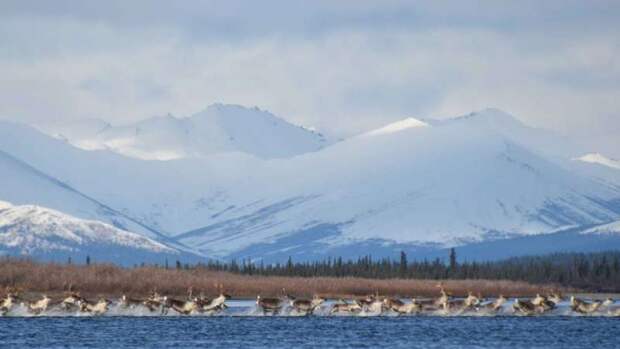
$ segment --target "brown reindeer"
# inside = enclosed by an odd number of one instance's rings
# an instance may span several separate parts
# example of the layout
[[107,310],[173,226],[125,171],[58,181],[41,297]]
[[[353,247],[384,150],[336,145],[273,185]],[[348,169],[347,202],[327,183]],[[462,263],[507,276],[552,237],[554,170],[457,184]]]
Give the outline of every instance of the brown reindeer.
[[193,291],[191,287],[188,290],[187,300],[180,300],[172,298],[167,298],[164,304],[166,308],[171,308],[180,314],[184,315],[188,315],[193,312],[198,311],[198,299],[195,297],[193,297]]
[[334,303],[330,311],[331,314],[344,313],[352,314],[356,314],[362,311],[362,306],[357,302],[359,301],[354,301],[353,303],[349,303],[342,299],[340,299],[338,303]]
[[160,295],[156,290],[152,290],[150,295],[142,303],[149,311],[153,312],[159,310],[163,314],[167,312],[168,297]]
[[443,302],[444,310],[449,311],[456,310],[454,311],[463,312],[469,310],[473,310],[481,303],[480,296],[475,296],[470,290],[467,297],[463,299],[453,300],[454,299],[449,299]]
[[524,315],[532,315],[543,312],[543,309],[536,305],[530,300],[521,300],[517,298],[514,302],[513,305],[513,310],[514,312],[518,312]]
[[79,309],[79,304],[82,303],[87,303],[87,300],[81,296],[79,292],[69,291],[65,293],[65,298],[60,302],[62,309],[63,309],[67,311],[76,310],[74,309]]
[[547,296],[542,296],[538,293],[535,298],[531,301],[540,311],[540,312],[544,312],[549,311],[555,309],[556,305],[556,303],[550,300],[549,300]]
[[128,308],[133,309],[140,305],[144,304],[145,300],[137,299],[128,297],[126,294],[122,294],[121,299],[120,297],[119,303],[121,307],[126,309]]
[[410,303],[405,303],[399,299],[391,298],[385,298],[383,302],[384,302],[384,306],[388,309],[393,311],[399,314],[410,314],[419,312],[421,309],[421,303],[417,302],[415,298],[412,299]]
[[570,301],[570,306],[573,311],[583,314],[591,314],[599,310],[603,303],[602,301],[598,300],[590,302],[571,296]]
[[312,299],[298,299],[291,296],[287,296],[290,305],[298,314],[307,315],[311,315],[319,306],[325,302],[325,299],[315,295]]
[[258,294],[256,302],[257,306],[262,310],[265,315],[269,314],[276,315],[281,311],[283,304],[282,299],[278,298],[264,298],[259,295]]

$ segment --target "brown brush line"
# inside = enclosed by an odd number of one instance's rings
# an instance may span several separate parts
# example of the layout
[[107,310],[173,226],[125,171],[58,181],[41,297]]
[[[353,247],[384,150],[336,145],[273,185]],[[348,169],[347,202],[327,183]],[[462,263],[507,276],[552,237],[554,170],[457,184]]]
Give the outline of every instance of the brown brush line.
[[167,269],[153,267],[123,268],[109,264],[96,264],[88,266],[47,263],[39,263],[27,260],[5,259],[0,261],[0,293],[4,293],[6,287],[18,288],[25,292],[59,294],[70,289],[92,296],[99,295],[117,296],[121,294],[144,296],[155,290],[161,294],[185,296],[190,286],[195,294],[204,293],[207,297],[219,294],[220,283],[224,292],[236,298],[253,298],[257,295],[265,296],[282,296],[284,288],[287,294],[308,297],[319,295],[330,298],[363,296],[376,293],[387,296],[414,297],[428,297],[437,296],[440,282],[447,292],[455,296],[465,296],[469,291],[489,297],[501,294],[508,297],[521,296],[531,296],[537,293],[546,293],[557,290],[564,292],[573,291],[553,285],[535,285],[519,281],[461,280],[372,279],[349,277],[338,278],[330,277],[285,277],[240,275],[226,272],[217,272],[199,268],[187,270]]

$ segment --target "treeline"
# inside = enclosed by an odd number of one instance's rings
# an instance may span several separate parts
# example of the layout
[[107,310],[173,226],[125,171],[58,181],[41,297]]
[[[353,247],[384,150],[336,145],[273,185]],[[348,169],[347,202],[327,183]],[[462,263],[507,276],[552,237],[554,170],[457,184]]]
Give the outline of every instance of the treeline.
[[361,257],[355,260],[344,260],[340,258],[328,258],[322,261],[306,262],[294,262],[290,257],[286,263],[267,264],[255,263],[248,260],[234,261],[227,263],[212,261],[194,266],[183,265],[177,261],[176,268],[204,268],[215,271],[224,271],[246,275],[302,277],[353,277],[383,279],[399,278],[406,279],[431,279],[440,280],[445,279],[462,280],[466,279],[505,280],[525,281],[530,283],[545,284],[551,283],[599,292],[620,292],[620,251],[615,251],[596,253],[559,253],[541,256],[517,257],[499,261],[487,262],[457,262],[456,250],[452,249],[449,256],[444,260],[438,258],[433,260],[417,260],[409,261],[407,254],[401,252],[398,258],[388,258],[374,259],[370,256]]

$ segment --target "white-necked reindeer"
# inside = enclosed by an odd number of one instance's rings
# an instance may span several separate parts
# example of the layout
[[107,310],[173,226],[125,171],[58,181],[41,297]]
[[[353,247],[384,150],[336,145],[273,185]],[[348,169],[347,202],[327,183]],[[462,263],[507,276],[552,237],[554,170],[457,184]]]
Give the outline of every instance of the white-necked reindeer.
[[4,316],[5,315],[12,310],[13,307],[18,298],[18,292],[15,290],[10,288],[6,288],[7,292],[5,297],[1,300],[0,301],[0,315]]
[[123,308],[128,309],[133,309],[140,305],[144,304],[145,300],[132,298],[128,297],[126,294],[122,294],[122,295],[119,301],[119,305]]
[[153,290],[147,299],[142,302],[142,303],[149,311],[153,312],[159,310],[163,315],[167,311],[168,297],[160,295],[156,290]]
[[180,314],[184,315],[188,315],[193,313],[199,311],[199,302],[197,297],[193,297],[193,292],[191,286],[188,290],[188,295],[186,301],[179,300],[172,298],[167,298],[165,305],[167,308],[171,308]]
[[591,314],[599,310],[603,303],[601,300],[597,300],[590,302],[571,296],[570,301],[570,306],[573,311],[583,314]]
[[108,310],[109,306],[112,302],[102,297],[101,296],[96,303],[92,303],[85,300],[79,300],[79,308],[81,312],[86,313],[90,313],[94,315],[101,315],[105,314]]
[[507,301],[507,300],[504,296],[500,294],[495,300],[487,303],[481,304],[475,308],[479,311],[481,311],[491,313],[496,313],[502,310],[503,306]]
[[313,314],[316,309],[322,305],[326,300],[316,295],[311,299],[300,299],[287,295],[287,297],[289,300],[289,304],[293,309],[297,313],[303,315],[309,315]]
[[383,301],[386,308],[395,312],[399,314],[411,314],[420,312],[423,306],[414,298],[412,298],[410,303],[406,303],[396,298],[385,298]]
[[356,301],[349,303],[346,301],[342,299],[340,299],[338,303],[334,303],[330,311],[331,314],[344,314],[342,313],[351,314],[356,314],[362,311],[362,306]]
[[200,311],[210,313],[210,314],[214,313],[219,312],[227,308],[226,301],[232,297],[225,293],[223,289],[223,285],[221,283],[219,286],[220,293],[218,297],[211,299],[207,299],[201,296],[198,301],[200,309]]
[[50,304],[51,300],[48,296],[44,294],[42,298],[42,299],[39,300],[28,304],[28,311],[32,313],[37,315],[45,311],[46,311]]

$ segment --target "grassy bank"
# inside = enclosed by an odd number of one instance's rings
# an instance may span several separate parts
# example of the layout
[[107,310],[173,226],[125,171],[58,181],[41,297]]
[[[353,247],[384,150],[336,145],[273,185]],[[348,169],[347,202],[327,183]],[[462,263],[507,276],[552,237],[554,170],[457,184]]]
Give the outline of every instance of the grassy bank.
[[[144,296],[153,290],[170,295],[185,295],[190,286],[196,293],[204,292],[205,295],[213,295],[219,292],[218,285],[222,285],[225,292],[236,298],[253,298],[259,294],[263,296],[281,296],[283,287],[287,293],[299,296],[310,296],[317,294],[330,298],[360,296],[377,292],[382,295],[407,297],[416,296],[437,296],[439,281],[443,284],[444,288],[456,296],[463,295],[470,291],[487,296],[503,295],[508,296],[527,296],[559,289],[554,285],[535,285],[524,282],[488,280],[454,280],[376,279],[359,278],[250,276],[225,272],[211,271],[199,268],[190,270],[149,267],[125,268],[107,264],[85,265],[73,265],[46,263],[37,263],[32,261],[7,259],[0,261],[0,287],[16,287],[27,293],[39,293],[58,294],[71,288],[85,295],[93,296],[100,295],[118,296],[123,293],[138,296]],[[571,291],[563,288],[563,292]]]

